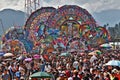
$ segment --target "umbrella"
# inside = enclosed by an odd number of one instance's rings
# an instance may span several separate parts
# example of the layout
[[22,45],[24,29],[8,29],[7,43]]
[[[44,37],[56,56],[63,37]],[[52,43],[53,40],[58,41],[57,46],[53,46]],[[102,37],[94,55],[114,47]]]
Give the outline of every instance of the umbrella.
[[115,66],[119,66],[120,68],[120,61],[118,60],[110,60],[109,62],[104,65]]
[[0,56],[3,56],[4,54],[4,52],[0,52]]
[[68,53],[61,53],[60,56],[63,56],[66,57],[71,55]]
[[99,55],[103,53],[99,50],[94,51]]
[[63,43],[59,43],[59,46],[63,48],[66,48],[64,44]]
[[88,55],[99,55],[103,53],[99,50],[95,50],[95,51],[89,53]]
[[34,78],[51,78],[51,74],[50,76],[47,72],[37,72],[33,74],[29,77]]
[[77,51],[74,49],[70,49],[69,53],[70,52],[71,53]]
[[55,50],[52,48],[48,48],[47,51],[47,53],[53,52]]
[[28,61],[28,62],[32,61],[32,58],[27,58],[23,61]]
[[15,56],[11,53],[6,53],[2,56],[6,57],[10,57]]
[[105,44],[100,45],[101,48],[110,48],[114,47],[110,44],[107,43]]
[[12,59],[10,58],[6,59],[3,60],[5,61],[12,61]]
[[24,60],[25,58],[26,57],[22,55],[17,58],[19,60]]
[[34,57],[34,59],[40,59],[40,55],[36,54],[32,57]]

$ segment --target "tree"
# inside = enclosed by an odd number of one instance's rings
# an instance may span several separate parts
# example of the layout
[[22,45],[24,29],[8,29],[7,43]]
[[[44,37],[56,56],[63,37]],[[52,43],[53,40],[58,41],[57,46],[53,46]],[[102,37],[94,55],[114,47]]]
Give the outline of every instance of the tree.
[[120,38],[120,21],[117,25],[116,23],[114,27],[108,27],[108,30],[110,34],[112,40],[113,39]]

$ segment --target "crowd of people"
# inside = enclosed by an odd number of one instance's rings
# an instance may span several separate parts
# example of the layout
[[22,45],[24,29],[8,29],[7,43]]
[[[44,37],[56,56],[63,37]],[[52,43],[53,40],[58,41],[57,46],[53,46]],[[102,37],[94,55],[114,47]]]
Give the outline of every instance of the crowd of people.
[[[60,53],[54,53],[42,54],[39,59],[34,59],[33,55],[36,55],[34,54],[22,54],[16,55],[16,56],[11,58],[10,60],[3,57],[1,57],[0,62],[0,80],[39,80],[36,78],[30,78],[30,75],[37,72],[41,71],[46,72],[51,75],[51,78],[45,79],[43,80],[120,80],[120,67],[118,66],[107,66],[105,65],[108,61],[113,60],[120,60],[120,52],[118,51],[109,51],[103,50],[102,53],[103,54],[97,55],[89,56],[88,53],[82,53],[74,52],[70,53],[70,56],[60,56],[59,57]],[[29,61],[25,61],[26,58],[30,58],[33,60]],[[92,59],[93,56],[96,58],[92,60]]]

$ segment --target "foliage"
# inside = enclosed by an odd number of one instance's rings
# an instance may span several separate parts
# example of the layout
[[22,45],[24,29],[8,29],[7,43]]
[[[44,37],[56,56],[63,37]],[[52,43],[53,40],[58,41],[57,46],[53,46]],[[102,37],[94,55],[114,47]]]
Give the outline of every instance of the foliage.
[[111,39],[115,39],[120,38],[120,21],[117,25],[116,23],[114,27],[108,27],[108,30],[110,34],[111,38]]

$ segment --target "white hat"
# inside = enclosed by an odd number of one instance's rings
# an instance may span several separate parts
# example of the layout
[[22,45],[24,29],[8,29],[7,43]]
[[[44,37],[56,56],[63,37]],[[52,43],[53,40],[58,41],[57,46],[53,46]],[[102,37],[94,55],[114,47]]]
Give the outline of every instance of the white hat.
[[21,76],[20,79],[24,80],[24,78],[25,77]]
[[113,73],[117,73],[120,72],[116,69],[113,69],[112,72]]

